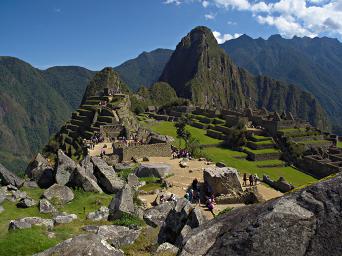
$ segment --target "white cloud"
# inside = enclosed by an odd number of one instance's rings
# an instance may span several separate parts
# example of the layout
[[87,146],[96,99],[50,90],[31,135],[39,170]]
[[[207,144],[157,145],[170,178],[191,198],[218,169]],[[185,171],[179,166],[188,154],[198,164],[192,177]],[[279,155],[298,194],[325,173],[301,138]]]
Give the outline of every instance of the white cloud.
[[205,9],[206,8],[209,6],[209,2],[205,0],[206,1],[202,1],[202,5]]
[[227,24],[230,25],[237,25],[237,23],[233,21],[227,21]]
[[210,14],[206,14],[204,15],[206,20],[214,20],[216,16],[216,14],[208,13]]
[[235,33],[234,35],[228,34],[221,34],[221,33],[217,31],[213,31],[213,34],[219,44],[221,44],[232,39],[235,39],[241,36],[241,34]]
[[[182,3],[201,3],[204,8],[207,8],[210,4],[211,8],[222,8],[226,10],[232,10],[248,12],[261,24],[274,27],[278,30],[280,34],[286,37],[292,37],[293,35],[304,36],[313,36],[322,34],[337,35],[342,36],[342,0],[276,0],[271,2],[268,0],[164,0],[164,3],[173,3],[178,5]],[[211,18],[206,15],[207,20]]]

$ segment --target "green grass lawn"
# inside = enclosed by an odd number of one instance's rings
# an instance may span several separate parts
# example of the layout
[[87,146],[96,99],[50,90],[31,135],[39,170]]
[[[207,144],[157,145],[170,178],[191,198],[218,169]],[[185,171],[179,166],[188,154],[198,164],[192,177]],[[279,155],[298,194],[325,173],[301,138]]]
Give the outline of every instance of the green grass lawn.
[[[280,160],[260,161],[255,162],[242,159],[238,159],[235,157],[241,157],[243,158],[247,156],[245,153],[231,150],[224,147],[216,146],[216,147],[203,148],[205,154],[214,162],[223,162],[227,165],[237,169],[241,174],[245,172],[248,173],[256,173],[261,179],[264,174],[269,176],[273,179],[277,179],[282,176],[295,186],[299,186],[307,184],[316,180],[316,179],[291,167],[262,168],[259,168],[258,165],[279,164]],[[172,136],[176,138],[176,130],[173,122],[155,122],[154,124],[150,124],[149,128],[158,133]],[[211,144],[220,142],[220,140],[213,139],[205,135],[205,130],[192,127],[188,127],[189,131],[200,140],[201,144]],[[256,153],[267,152],[278,152],[277,149],[268,149],[264,150],[255,150]],[[267,137],[261,136],[254,136],[260,139]]]
[[262,141],[252,142],[255,143],[257,145],[270,145],[275,143],[271,140],[265,140],[267,141]]
[[[160,121],[152,124],[149,124],[145,123],[145,125],[153,131],[164,135],[168,135],[174,137],[175,139],[174,146],[180,147],[184,147],[184,141],[182,140],[180,145],[179,140],[180,139],[177,139],[176,129],[173,122],[164,121]],[[216,139],[210,137],[206,135],[206,130],[205,130],[190,126],[185,127],[192,135],[193,136],[199,140],[202,145],[208,145],[217,144],[223,141]]]
[[264,149],[256,149],[258,150],[251,149],[247,147],[242,147],[246,150],[255,154],[263,154],[276,153],[280,152],[279,150],[274,148]]
[[[78,219],[69,224],[55,226],[53,230],[57,237],[51,239],[47,237],[47,231],[45,228],[35,227],[31,229],[11,231],[8,231],[9,221],[25,217],[33,217],[52,218],[52,214],[40,214],[38,207],[33,207],[25,209],[17,208],[15,203],[7,201],[2,204],[6,211],[0,213],[0,256],[17,255],[31,255],[40,252],[49,248],[64,240],[81,233],[86,233],[80,229],[82,226],[94,224],[93,222],[85,219],[87,213],[97,210],[102,205],[108,206],[112,198],[112,195],[89,193],[81,191],[74,191],[75,197],[73,201],[63,206],[57,207],[61,212],[73,213],[77,214]],[[44,190],[38,189],[23,189],[31,197],[38,201]],[[103,221],[95,224],[111,224],[107,221]]]
[[337,147],[342,148],[342,142],[338,141],[340,142],[337,142]]

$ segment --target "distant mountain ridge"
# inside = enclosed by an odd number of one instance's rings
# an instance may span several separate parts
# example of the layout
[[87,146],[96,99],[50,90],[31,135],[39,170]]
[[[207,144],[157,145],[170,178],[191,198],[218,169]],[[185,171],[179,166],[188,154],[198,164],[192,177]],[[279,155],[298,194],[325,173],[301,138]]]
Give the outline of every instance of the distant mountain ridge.
[[57,131],[74,109],[74,104],[81,101],[81,95],[79,98],[79,91],[83,94],[85,86],[93,76],[94,72],[78,67],[57,67],[42,71],[19,59],[10,57],[0,57],[0,162],[14,172],[18,172],[23,171],[33,154],[39,151],[53,133]]
[[181,40],[166,66],[160,78],[160,81],[169,83],[176,91],[178,96],[190,99],[197,105],[204,107],[243,109],[247,107],[256,107],[260,108],[264,107],[270,111],[287,112],[291,112],[300,118],[310,121],[315,126],[324,129],[328,129],[328,124],[325,113],[317,100],[310,94],[291,84],[287,84],[283,82],[274,80],[265,76],[254,76],[242,68],[237,67],[221,47],[220,48],[211,30],[205,27],[197,27]]

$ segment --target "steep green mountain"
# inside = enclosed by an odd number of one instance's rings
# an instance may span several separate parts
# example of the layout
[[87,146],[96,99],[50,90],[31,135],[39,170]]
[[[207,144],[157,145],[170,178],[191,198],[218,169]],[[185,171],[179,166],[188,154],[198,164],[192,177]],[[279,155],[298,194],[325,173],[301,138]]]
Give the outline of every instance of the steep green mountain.
[[310,38],[306,37],[302,38],[296,37],[292,39],[285,39],[278,35],[271,36],[268,40],[260,39],[253,39],[245,35],[237,39],[228,41],[220,46],[226,51],[236,64],[246,69],[255,75],[265,75],[291,83],[293,83],[313,94],[319,101],[327,113],[333,124],[334,131],[342,134],[342,120],[341,116],[342,112],[342,88],[341,84],[342,78],[342,43],[335,39],[325,38]]
[[[85,86],[83,83],[87,83],[92,76],[92,72],[89,72],[85,69],[79,68],[77,74],[84,74],[84,78],[82,75],[73,75],[74,68],[53,68],[46,71],[41,71],[18,59],[10,57],[0,57],[0,162],[13,171],[18,173],[22,171],[26,168],[27,163],[35,153],[39,151],[48,140],[51,134],[55,133],[64,122],[70,115],[73,109],[73,105],[77,98],[69,97],[68,95],[77,95],[81,89],[83,94]],[[78,98],[79,103],[82,98]]]
[[144,52],[134,59],[129,60],[118,66],[113,68],[118,72],[122,78],[129,86],[132,90],[136,90],[142,86],[150,86],[157,81],[165,65],[169,59],[172,53],[172,50],[164,49],[157,49],[150,52]]
[[326,129],[328,125],[325,113],[316,99],[310,94],[294,86],[262,76],[254,76],[244,69],[237,67],[218,44],[211,31],[205,27],[197,27],[181,40],[166,66],[159,80],[169,83],[176,91],[179,97],[191,98],[195,104],[205,107],[226,107],[238,109],[248,107],[246,106],[265,107],[271,111],[290,111],[299,117],[308,120],[314,125]]

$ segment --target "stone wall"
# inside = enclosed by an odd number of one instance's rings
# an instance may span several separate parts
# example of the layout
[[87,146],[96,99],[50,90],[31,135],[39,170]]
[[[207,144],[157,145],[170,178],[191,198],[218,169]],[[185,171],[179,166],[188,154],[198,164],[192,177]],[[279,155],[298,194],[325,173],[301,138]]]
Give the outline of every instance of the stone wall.
[[269,153],[259,154],[255,154],[249,151],[246,151],[244,152],[248,154],[248,158],[253,161],[259,161],[270,160],[279,159],[281,155],[281,153],[279,152]]
[[150,157],[170,157],[172,153],[171,148],[171,144],[165,143],[159,143],[155,144],[150,144],[134,146],[120,148],[116,148],[114,151],[115,154],[119,155],[121,161],[130,161],[133,157],[135,158]]
[[319,178],[323,178],[332,174],[342,171],[342,167],[339,167],[337,162],[336,161],[337,165],[335,165],[335,162],[333,162],[328,159],[324,159],[320,160],[315,158],[315,156],[305,156],[303,160],[298,163],[299,167],[307,172],[313,176]]

